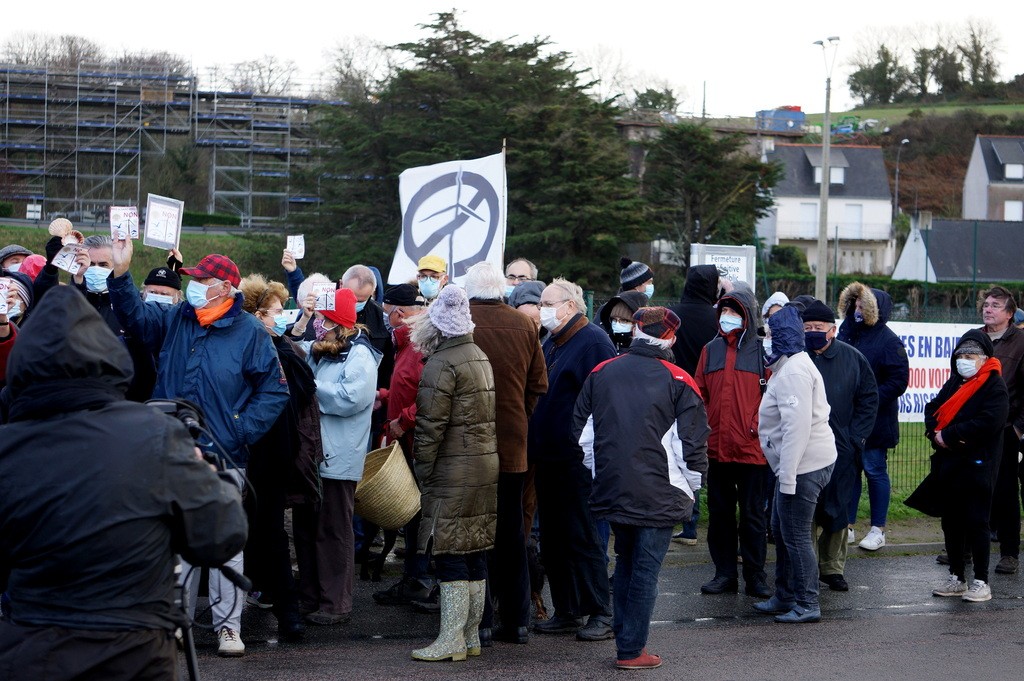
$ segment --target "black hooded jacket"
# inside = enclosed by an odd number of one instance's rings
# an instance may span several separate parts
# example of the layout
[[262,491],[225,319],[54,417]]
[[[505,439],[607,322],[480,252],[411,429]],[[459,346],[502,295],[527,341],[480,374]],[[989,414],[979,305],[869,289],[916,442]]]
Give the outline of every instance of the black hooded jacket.
[[633,340],[631,332],[623,333],[613,333],[611,326],[611,312],[617,303],[621,302],[634,313],[639,309],[648,305],[649,301],[645,293],[634,291],[628,291],[619,293],[607,301],[601,308],[596,320],[609,336],[615,346],[617,354],[621,355],[628,350]]
[[718,312],[714,307],[719,295],[719,275],[716,265],[698,265],[689,268],[685,287],[679,303],[669,308],[682,320],[676,334],[677,339],[672,349],[675,359],[675,363],[691,375],[695,373],[700,354],[704,346],[718,335]]
[[246,540],[246,523],[238,492],[195,456],[192,439],[182,424],[148,406],[127,401],[124,395],[133,374],[129,353],[83,296],[70,287],[53,288],[22,331],[9,359],[10,422],[0,428],[0,590],[6,590],[11,600],[11,621],[17,625],[106,630],[173,629],[184,618],[174,603],[174,553],[179,553],[194,565],[218,566],[238,552]]

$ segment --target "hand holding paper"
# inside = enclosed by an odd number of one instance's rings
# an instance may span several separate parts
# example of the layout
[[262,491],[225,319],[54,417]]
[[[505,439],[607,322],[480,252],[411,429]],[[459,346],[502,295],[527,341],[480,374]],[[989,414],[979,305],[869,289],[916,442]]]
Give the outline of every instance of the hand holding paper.
[[286,251],[290,252],[295,260],[304,258],[304,254],[305,250],[304,245],[304,235],[289,235],[287,238],[287,242]]

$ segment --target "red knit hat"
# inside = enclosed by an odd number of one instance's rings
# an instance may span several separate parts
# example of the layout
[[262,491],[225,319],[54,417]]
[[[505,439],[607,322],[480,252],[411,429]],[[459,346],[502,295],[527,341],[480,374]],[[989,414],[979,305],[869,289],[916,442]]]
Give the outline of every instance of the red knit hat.
[[344,288],[340,288],[335,291],[335,310],[320,310],[324,317],[346,328],[352,329],[356,322],[356,309],[355,311],[356,300],[354,292],[350,289]]

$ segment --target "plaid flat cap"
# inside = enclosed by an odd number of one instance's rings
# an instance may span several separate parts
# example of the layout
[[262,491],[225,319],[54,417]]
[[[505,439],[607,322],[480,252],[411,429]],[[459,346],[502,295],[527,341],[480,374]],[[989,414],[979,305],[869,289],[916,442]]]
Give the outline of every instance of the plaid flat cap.
[[633,319],[644,333],[655,338],[668,339],[673,337],[680,324],[680,318],[673,312],[663,306],[639,308],[633,315]]
[[216,254],[211,254],[204,257],[194,268],[180,268],[179,273],[197,278],[213,278],[230,282],[233,287],[238,287],[241,280],[239,271],[235,263],[224,255]]

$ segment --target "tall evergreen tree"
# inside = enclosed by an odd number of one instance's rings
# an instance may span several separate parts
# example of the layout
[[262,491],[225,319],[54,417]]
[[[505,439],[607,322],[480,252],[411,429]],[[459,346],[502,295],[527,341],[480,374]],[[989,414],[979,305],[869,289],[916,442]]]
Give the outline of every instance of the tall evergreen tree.
[[538,38],[521,43],[489,41],[461,28],[454,13],[442,13],[426,28],[430,35],[418,42],[395,46],[411,58],[386,81],[377,96],[323,112],[320,133],[324,151],[316,175],[307,180],[324,201],[320,215],[321,227],[356,259],[388,266],[397,243],[401,220],[398,195],[398,175],[407,168],[498,153],[507,144],[508,230],[506,257],[526,256],[539,265],[543,276],[566,276],[586,287],[611,288],[617,271],[615,265],[624,243],[645,239],[640,199],[634,182],[624,175],[628,167],[626,144],[616,131],[613,106],[588,98],[567,53],[550,51],[548,41]]

